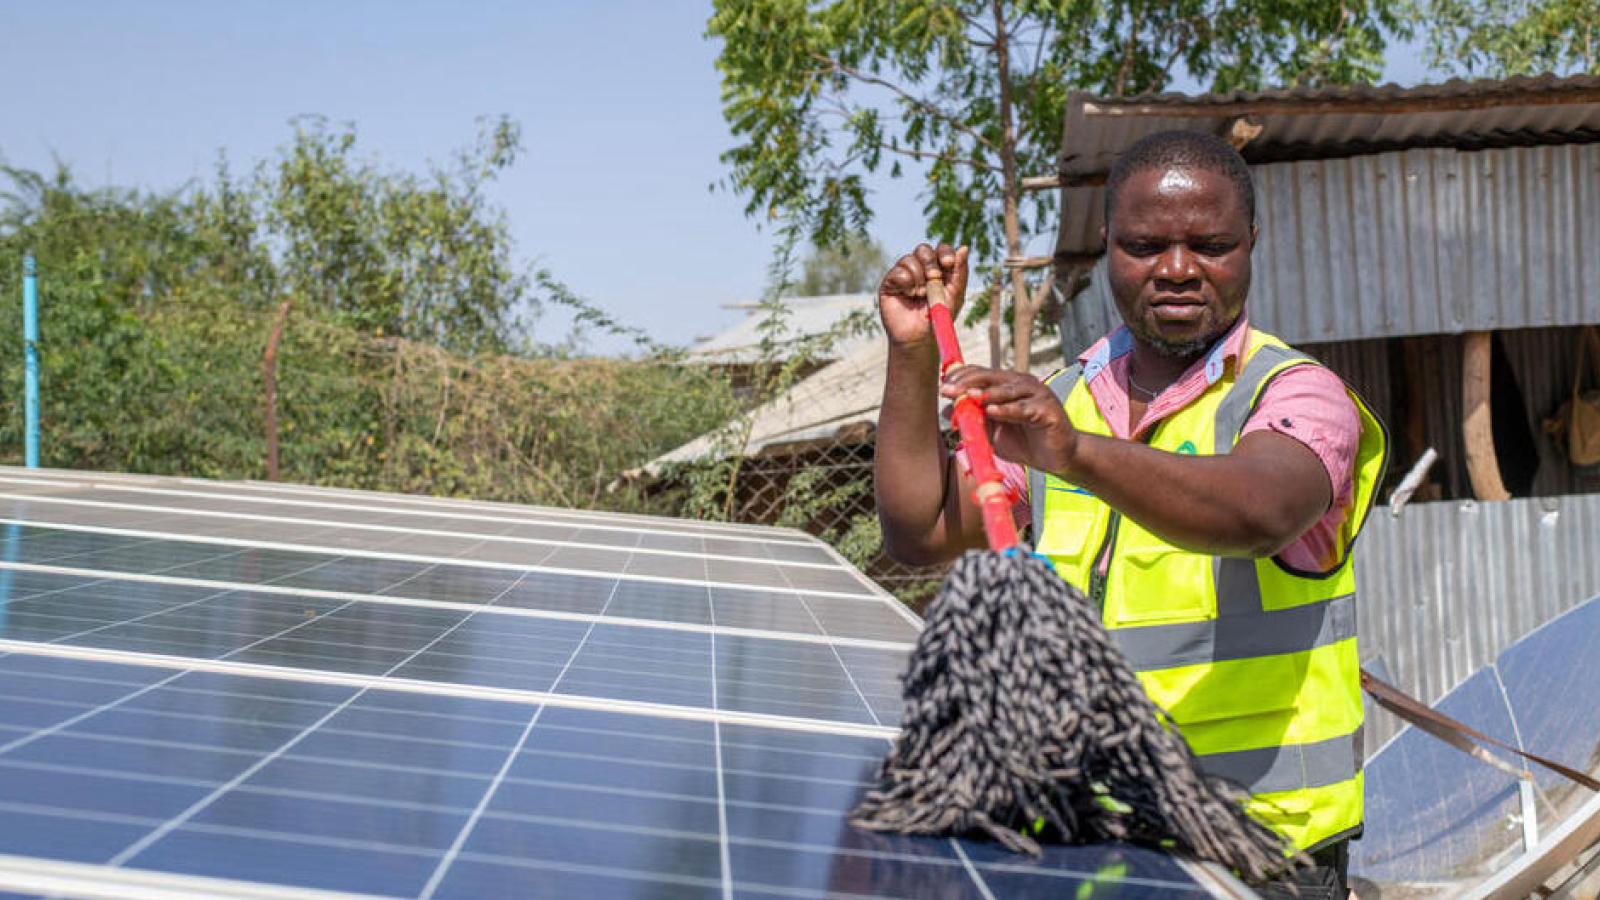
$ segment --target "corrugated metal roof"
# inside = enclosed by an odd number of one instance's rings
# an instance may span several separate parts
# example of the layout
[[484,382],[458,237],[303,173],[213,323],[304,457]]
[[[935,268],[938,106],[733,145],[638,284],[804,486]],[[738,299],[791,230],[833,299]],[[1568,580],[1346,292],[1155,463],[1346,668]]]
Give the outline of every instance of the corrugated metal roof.
[[1600,141],[1600,76],[1543,77],[1496,80],[1454,80],[1440,85],[1398,86],[1360,86],[1192,96],[1165,94],[1110,100],[1079,92],[1069,99],[1058,169],[1064,181],[1058,254],[1099,254],[1103,198],[1098,184],[1118,154],[1140,138],[1163,129],[1190,129],[1222,134],[1242,115],[1263,129],[1240,151],[1252,165],[1310,159],[1322,160],[1424,147],[1446,147],[1463,150]]
[[[870,292],[785,299],[782,340],[789,341],[823,334],[854,313],[873,310],[876,300]],[[762,325],[766,317],[766,311],[753,304],[747,316],[734,326],[695,345],[689,352],[688,359],[695,362],[748,363],[757,361],[761,357]],[[840,358],[866,341],[879,338],[875,334],[867,338],[857,335],[842,337],[824,356],[829,359]]]
[[1236,117],[1247,116],[1263,130],[1241,151],[1250,163],[1329,157],[1424,146],[1472,148],[1600,139],[1600,76],[1534,76],[1505,79],[1453,80],[1441,84],[1325,87],[1197,95],[1170,93],[1111,99],[1076,92],[1069,99],[1059,172],[1071,180],[1105,172],[1120,151],[1147,133],[1180,127],[1222,134]]
[[[1292,342],[1322,342],[1376,337],[1600,323],[1600,143],[1496,149],[1468,152],[1434,148],[1373,155],[1253,166],[1260,231],[1249,303],[1253,323]],[[1100,262],[1087,289],[1063,307],[1063,347],[1071,353],[1090,344],[1118,321]],[[1087,211],[1069,207],[1062,221],[1073,221]]]
[[[876,424],[883,394],[888,345],[880,333],[873,335],[844,358],[829,365],[796,384],[789,392],[753,411],[754,421],[745,453],[752,456],[769,447],[827,438],[858,424]],[[691,461],[725,449],[715,432],[700,437],[648,463],[635,473],[656,474],[664,464]],[[987,324],[958,327],[958,339],[969,361],[976,363],[988,360]],[[1055,342],[1038,342],[1033,351],[1034,371],[1041,376],[1061,367],[1060,356]]]

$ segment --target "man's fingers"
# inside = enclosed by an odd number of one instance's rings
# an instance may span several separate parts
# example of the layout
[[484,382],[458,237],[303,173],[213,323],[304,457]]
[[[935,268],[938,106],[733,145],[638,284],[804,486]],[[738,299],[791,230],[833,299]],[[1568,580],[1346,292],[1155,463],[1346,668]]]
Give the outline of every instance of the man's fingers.
[[967,365],[949,372],[944,378],[944,382],[947,386],[958,387],[981,387],[1011,380],[1015,377],[1014,373],[975,365]]
[[961,387],[948,386],[940,391],[941,395],[952,398],[968,396],[986,405],[1018,401],[1036,396],[1035,392],[1026,385],[1011,383],[1003,383],[980,388],[975,386]]
[[885,276],[882,287],[887,292],[898,294],[907,297],[921,297],[924,293],[924,267],[914,254],[901,257]]
[[1003,403],[985,403],[984,410],[986,415],[991,421],[1018,424],[1031,424],[1039,421],[1040,411],[1032,398]]
[[1033,391],[1041,384],[1031,376],[1005,370],[969,365],[952,371],[945,376],[943,386],[946,394],[952,396],[970,389],[990,390],[1000,385],[1018,385],[1024,390]]
[[[946,245],[941,245],[941,264],[946,274],[946,281],[949,286],[953,311],[958,312],[963,304],[968,277],[967,261],[970,249],[965,246],[953,249]],[[948,258],[944,255],[948,250]]]

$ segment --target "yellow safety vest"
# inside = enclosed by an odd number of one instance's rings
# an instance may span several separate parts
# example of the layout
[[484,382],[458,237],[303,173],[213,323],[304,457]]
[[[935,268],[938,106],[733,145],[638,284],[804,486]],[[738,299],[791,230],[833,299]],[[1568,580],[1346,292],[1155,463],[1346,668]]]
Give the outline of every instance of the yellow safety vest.
[[[1052,559],[1058,573],[1100,605],[1103,622],[1128,658],[1152,701],[1167,713],[1206,771],[1231,779],[1252,792],[1249,811],[1306,850],[1355,833],[1362,823],[1362,706],[1356,633],[1355,579],[1350,551],[1382,479],[1386,458],[1385,428],[1352,391],[1363,424],[1354,471],[1354,504],[1340,534],[1341,563],[1329,574],[1294,572],[1276,560],[1215,557],[1172,545],[1077,486],[1036,470],[1029,470],[1037,551]],[[1155,426],[1147,442],[1159,450],[1199,455],[1229,453],[1269,381],[1287,368],[1318,363],[1272,336],[1252,329],[1244,359],[1226,367],[1216,353],[1209,362],[1212,384],[1197,400]],[[1080,433],[1112,434],[1086,385],[1109,362],[1109,347],[1097,358],[1065,370],[1049,381]]]

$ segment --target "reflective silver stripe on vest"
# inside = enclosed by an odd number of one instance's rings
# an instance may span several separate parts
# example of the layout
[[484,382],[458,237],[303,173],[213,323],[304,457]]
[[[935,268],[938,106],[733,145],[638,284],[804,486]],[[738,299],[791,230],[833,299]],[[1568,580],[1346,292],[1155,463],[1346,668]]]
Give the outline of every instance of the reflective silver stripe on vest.
[[1354,637],[1357,632],[1355,596],[1350,594],[1286,609],[1229,615],[1202,621],[1114,628],[1109,633],[1136,671],[1151,671],[1182,666],[1255,658],[1307,651]]
[[1235,382],[1219,404],[1214,421],[1214,454],[1223,454],[1231,451],[1251,412],[1267,378],[1278,365],[1290,362],[1316,362],[1311,356],[1290,348],[1268,345],[1258,349],[1235,378]]
[[[1032,518],[1032,544],[1036,550],[1042,538],[1046,494],[1045,473],[1030,467],[1028,471],[1030,502]],[[1081,377],[1082,363],[1075,363],[1062,371],[1047,383],[1064,408],[1071,391]]]
[[1363,731],[1358,727],[1353,733],[1317,742],[1202,755],[1198,759],[1202,771],[1233,781],[1254,794],[1262,794],[1328,786],[1350,780],[1361,770],[1363,763],[1362,745]]
[[[1315,362],[1312,357],[1291,348],[1267,345],[1258,349],[1237,375],[1234,384],[1220,402],[1214,421],[1214,454],[1231,453],[1272,371],[1285,363]],[[1213,577],[1219,617],[1241,616],[1259,614],[1264,605],[1256,572],[1255,559],[1221,556],[1213,558]]]

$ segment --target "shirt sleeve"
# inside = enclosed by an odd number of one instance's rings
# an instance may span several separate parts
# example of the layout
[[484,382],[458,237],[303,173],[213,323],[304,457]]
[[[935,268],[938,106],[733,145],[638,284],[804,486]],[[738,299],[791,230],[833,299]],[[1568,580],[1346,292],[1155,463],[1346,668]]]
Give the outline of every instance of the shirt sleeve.
[[1313,572],[1327,572],[1342,561],[1345,549],[1341,544],[1340,532],[1353,503],[1354,463],[1361,436],[1361,418],[1341,378],[1323,366],[1301,365],[1282,372],[1266,387],[1256,411],[1244,426],[1240,436],[1265,429],[1294,438],[1313,451],[1325,467],[1331,486],[1332,503],[1326,514],[1303,535],[1279,554],[1278,559],[1290,568]]
[[[1012,507],[1013,518],[1019,530],[1031,524],[1031,510],[1027,472],[1025,467],[997,456],[995,460],[997,468],[1001,472],[1003,484],[1010,490],[1016,499]],[[955,458],[961,474],[971,475],[971,466],[964,446],[958,445],[955,450]]]

